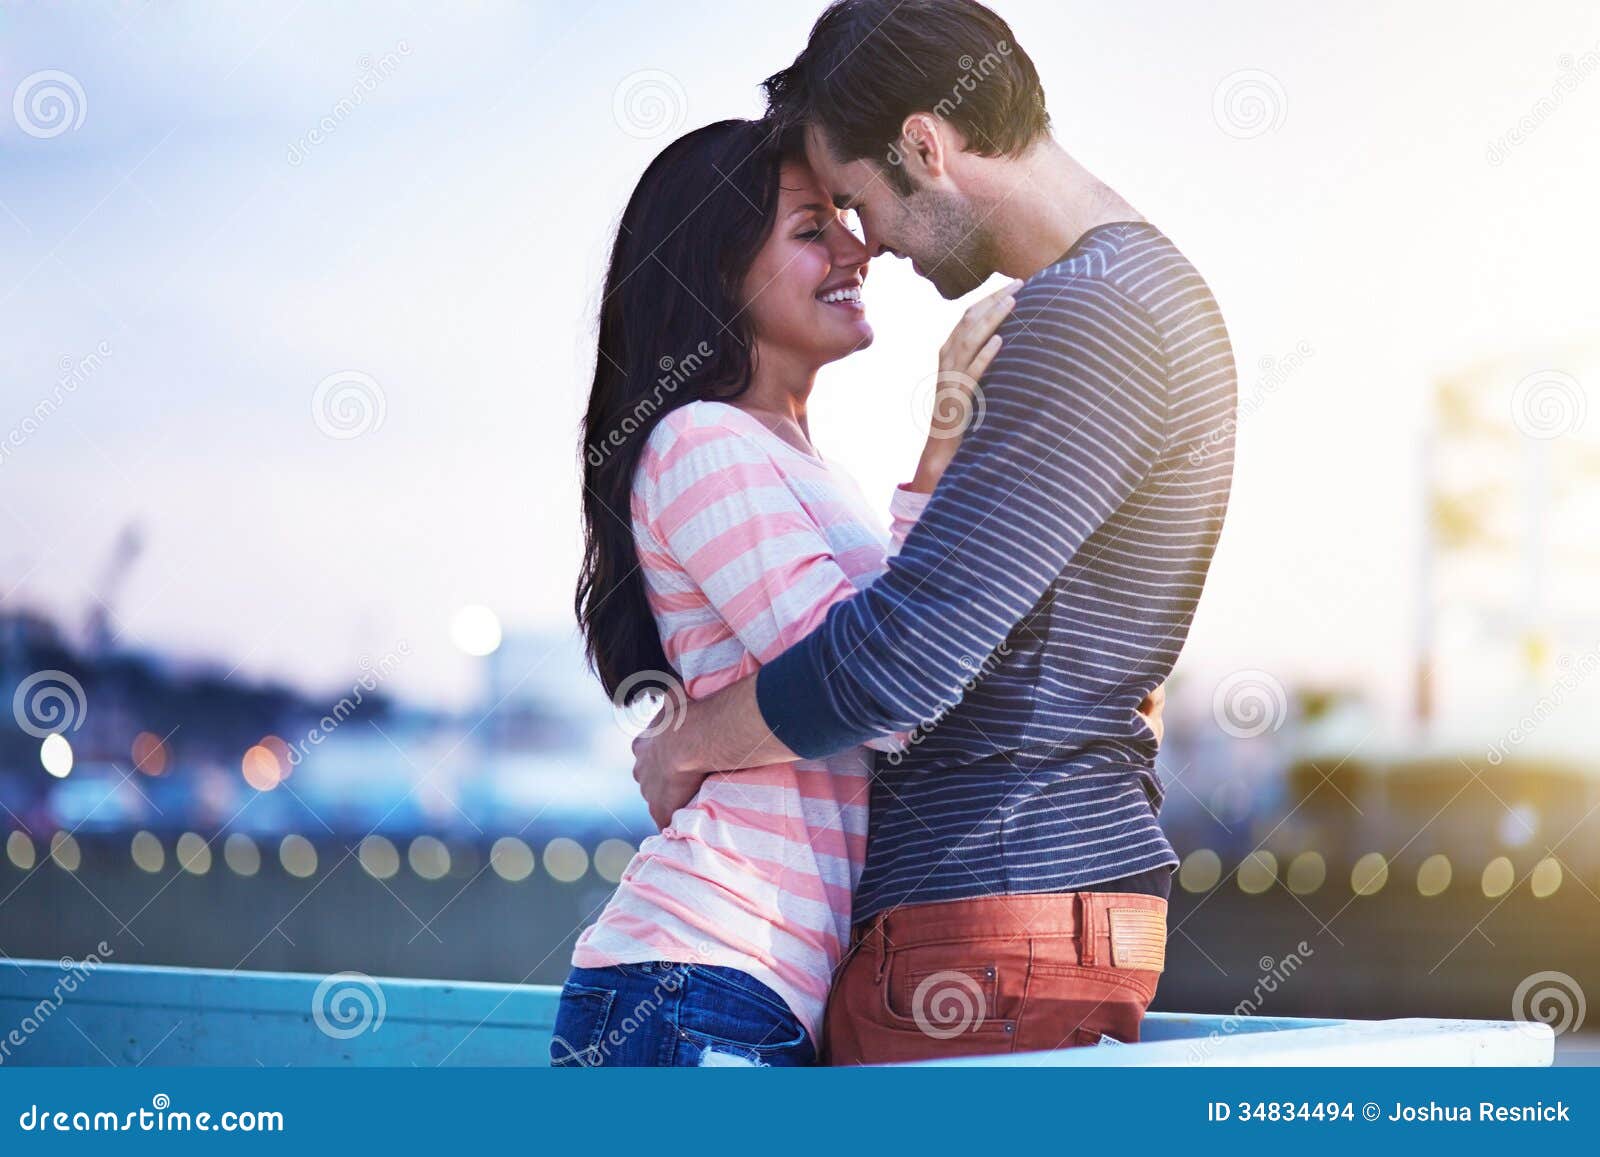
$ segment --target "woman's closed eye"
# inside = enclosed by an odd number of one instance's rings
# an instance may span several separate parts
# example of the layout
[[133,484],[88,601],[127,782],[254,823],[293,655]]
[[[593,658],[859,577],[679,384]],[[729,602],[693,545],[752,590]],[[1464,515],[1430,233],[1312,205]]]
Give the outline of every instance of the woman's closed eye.
[[849,230],[849,224],[844,215],[840,214],[829,220],[814,222],[808,227],[795,235],[796,239],[810,241],[822,239],[830,227],[837,227]]

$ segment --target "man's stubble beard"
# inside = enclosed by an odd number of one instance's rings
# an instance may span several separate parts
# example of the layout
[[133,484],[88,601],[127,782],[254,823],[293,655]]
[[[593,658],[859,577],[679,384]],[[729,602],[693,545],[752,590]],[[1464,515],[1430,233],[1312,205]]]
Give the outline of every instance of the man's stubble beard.
[[944,299],[951,300],[961,297],[982,285],[993,273],[995,268],[986,233],[969,204],[952,196],[936,194],[929,190],[918,190],[907,198],[907,212],[915,217],[926,241],[926,259],[918,262],[924,267],[928,279]]

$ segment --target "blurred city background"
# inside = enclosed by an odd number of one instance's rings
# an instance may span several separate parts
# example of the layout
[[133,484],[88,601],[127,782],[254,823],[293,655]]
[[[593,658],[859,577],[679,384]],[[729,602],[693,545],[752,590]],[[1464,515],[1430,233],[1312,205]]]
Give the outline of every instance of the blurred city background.
[[[716,118],[760,113],[757,82],[795,53],[820,5],[296,5],[0,7],[0,387],[0,865],[0,956],[58,958],[110,945],[115,961],[552,983],[649,825],[629,778],[629,733],[582,662],[569,611],[578,550],[576,441],[604,255],[633,180],[673,135]],[[1439,2],[1314,11],[1260,2],[1147,9],[999,0],[1041,71],[1059,139],[1170,234],[1209,278],[1229,319],[1241,373],[1235,500],[1201,611],[1169,693],[1163,822],[1183,857],[1158,1008],[1289,1015],[1518,1017],[1552,1022],[1563,1060],[1593,1059],[1585,993],[1600,993],[1600,612],[1600,417],[1588,412],[1600,374],[1592,195],[1600,179],[1600,13],[1578,0],[1519,9]],[[926,427],[911,397],[960,309],[887,257],[874,263],[865,293],[876,345],[825,372],[813,405],[815,441],[883,502],[912,465]]]

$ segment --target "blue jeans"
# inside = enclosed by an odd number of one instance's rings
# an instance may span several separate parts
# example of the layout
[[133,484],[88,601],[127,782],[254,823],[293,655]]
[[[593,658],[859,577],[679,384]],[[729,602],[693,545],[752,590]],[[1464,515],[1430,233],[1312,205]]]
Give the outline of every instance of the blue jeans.
[[725,967],[651,962],[592,969],[574,968],[562,990],[551,1042],[552,1067],[692,1066],[803,1066],[815,1063],[814,1046],[805,1028],[773,990],[741,971]]

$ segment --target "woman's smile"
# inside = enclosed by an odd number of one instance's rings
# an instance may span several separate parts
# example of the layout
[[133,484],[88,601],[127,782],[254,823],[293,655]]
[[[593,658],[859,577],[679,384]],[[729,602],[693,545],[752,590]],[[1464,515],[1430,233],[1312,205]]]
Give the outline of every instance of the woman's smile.
[[861,293],[861,284],[858,280],[852,279],[848,281],[825,288],[816,295],[818,301],[858,314],[865,311]]

